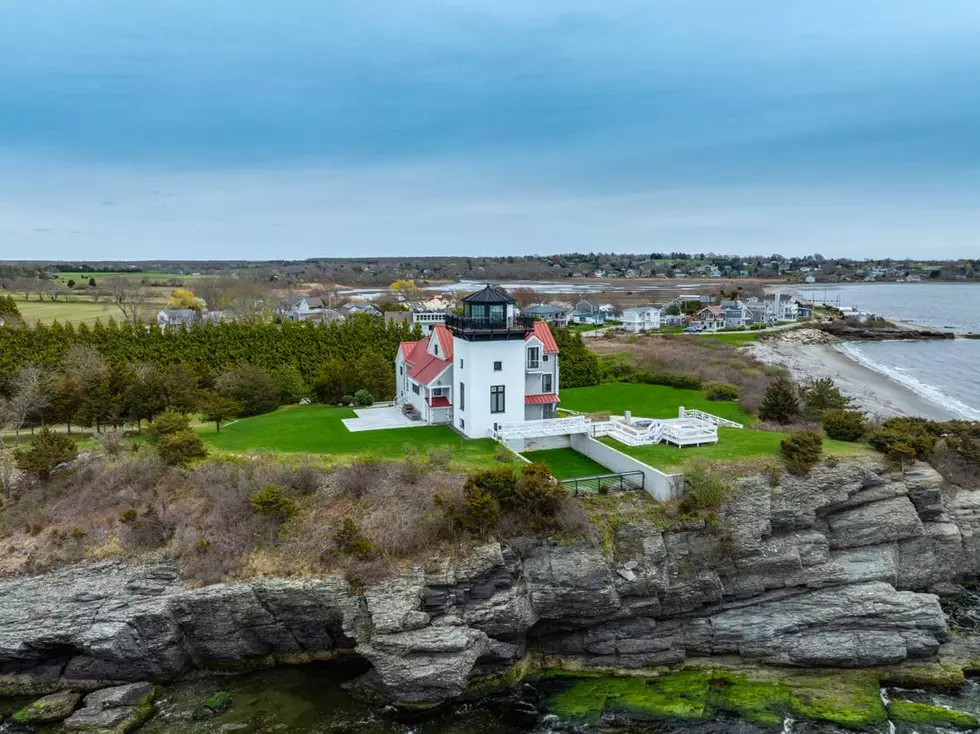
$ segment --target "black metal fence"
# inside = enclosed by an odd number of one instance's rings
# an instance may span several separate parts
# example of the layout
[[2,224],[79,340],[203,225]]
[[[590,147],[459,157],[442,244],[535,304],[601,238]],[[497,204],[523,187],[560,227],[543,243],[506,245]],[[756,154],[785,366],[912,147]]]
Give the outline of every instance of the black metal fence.
[[645,475],[643,471],[636,470],[634,471],[577,477],[560,480],[561,484],[570,490],[576,497],[580,492],[604,494],[610,491],[623,491],[637,489],[643,489],[645,485]]
[[480,330],[509,331],[507,330],[526,331],[533,329],[534,318],[523,316],[501,317],[480,317],[451,314],[446,316],[445,325],[449,328],[463,331]]

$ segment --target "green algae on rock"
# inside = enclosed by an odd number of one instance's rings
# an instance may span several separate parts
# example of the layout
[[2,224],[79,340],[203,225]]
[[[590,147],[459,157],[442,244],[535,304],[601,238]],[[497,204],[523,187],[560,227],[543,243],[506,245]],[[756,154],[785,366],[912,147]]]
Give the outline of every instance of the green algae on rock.
[[889,716],[893,721],[916,725],[925,725],[939,727],[952,727],[966,729],[980,727],[980,720],[968,713],[933,705],[904,701],[895,700],[889,702],[888,707]]
[[848,726],[861,727],[885,721],[887,717],[875,677],[866,673],[835,675],[818,675],[802,672],[786,672],[778,678],[770,674],[754,677],[747,673],[718,670],[687,670],[652,677],[636,676],[621,677],[572,673],[552,673],[541,677],[557,681],[567,678],[567,684],[547,701],[546,709],[564,719],[585,722],[596,722],[609,713],[629,719],[694,722],[730,717],[763,726],[778,727],[787,716]]
[[48,723],[60,721],[68,717],[76,709],[81,697],[78,693],[67,691],[61,691],[44,697],[15,712],[11,718],[15,722],[25,724]]

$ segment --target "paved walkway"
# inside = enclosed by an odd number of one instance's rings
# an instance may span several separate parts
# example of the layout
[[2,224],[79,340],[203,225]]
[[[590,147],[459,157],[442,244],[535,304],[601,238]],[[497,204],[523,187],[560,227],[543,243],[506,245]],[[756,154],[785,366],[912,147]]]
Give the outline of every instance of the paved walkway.
[[413,421],[403,414],[398,408],[392,406],[355,409],[356,418],[341,419],[347,429],[352,432],[398,428],[404,428],[417,427],[425,425],[422,421]]

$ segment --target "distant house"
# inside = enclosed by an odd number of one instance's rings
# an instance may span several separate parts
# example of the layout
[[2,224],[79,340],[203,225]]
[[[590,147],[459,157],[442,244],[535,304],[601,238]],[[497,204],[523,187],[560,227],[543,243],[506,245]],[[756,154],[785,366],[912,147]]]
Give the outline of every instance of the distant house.
[[520,314],[546,322],[560,328],[567,326],[568,320],[568,314],[566,310],[560,307],[549,304],[540,304],[522,310]]
[[725,314],[725,328],[744,328],[750,326],[753,322],[753,317],[751,312],[747,305],[739,299],[734,301],[722,301],[721,306]]
[[313,314],[322,312],[323,307],[323,303],[321,298],[313,296],[294,296],[282,300],[277,308],[277,314],[282,318],[287,318],[293,321],[305,321],[310,319]]
[[428,334],[437,326],[446,324],[446,320],[450,313],[449,309],[444,306],[439,308],[427,308],[423,307],[415,308],[410,312],[411,322],[412,326],[418,325],[422,330],[423,334]]
[[622,323],[624,330],[630,333],[638,333],[648,331],[660,330],[662,314],[661,309],[653,306],[647,307],[637,307],[624,309],[622,313]]
[[695,316],[695,320],[702,329],[708,331],[716,331],[725,328],[725,311],[720,306],[710,305],[697,312]]
[[710,296],[697,294],[682,294],[671,301],[669,305],[675,305],[684,310],[685,305],[693,303],[702,304],[709,304],[711,300]]
[[171,329],[189,328],[201,320],[201,315],[199,311],[188,309],[175,309],[173,310],[163,310],[157,313],[157,324],[162,330]]
[[605,322],[606,316],[600,309],[598,305],[591,302],[583,300],[575,304],[575,310],[571,315],[569,320],[573,323],[578,324],[586,324],[599,325]]
[[351,302],[341,307],[340,311],[347,316],[362,314],[380,317],[384,314],[372,304],[359,302]]
[[673,327],[686,326],[688,322],[688,317],[682,314],[676,315],[662,314],[661,319],[661,327]]

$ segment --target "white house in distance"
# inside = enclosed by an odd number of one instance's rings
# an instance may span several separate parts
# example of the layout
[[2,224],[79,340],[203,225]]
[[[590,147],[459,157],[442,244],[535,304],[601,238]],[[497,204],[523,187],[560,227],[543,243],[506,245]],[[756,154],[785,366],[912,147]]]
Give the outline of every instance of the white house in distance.
[[623,309],[622,315],[622,325],[625,331],[631,333],[660,330],[661,326],[662,310],[656,307],[648,306]]
[[396,403],[408,414],[430,424],[449,424],[469,438],[487,438],[499,425],[553,418],[558,402],[558,348],[547,323],[514,314],[514,299],[505,292],[489,285],[464,299],[462,315],[449,314],[444,325],[436,325],[428,336],[416,342],[402,342],[396,358]]

